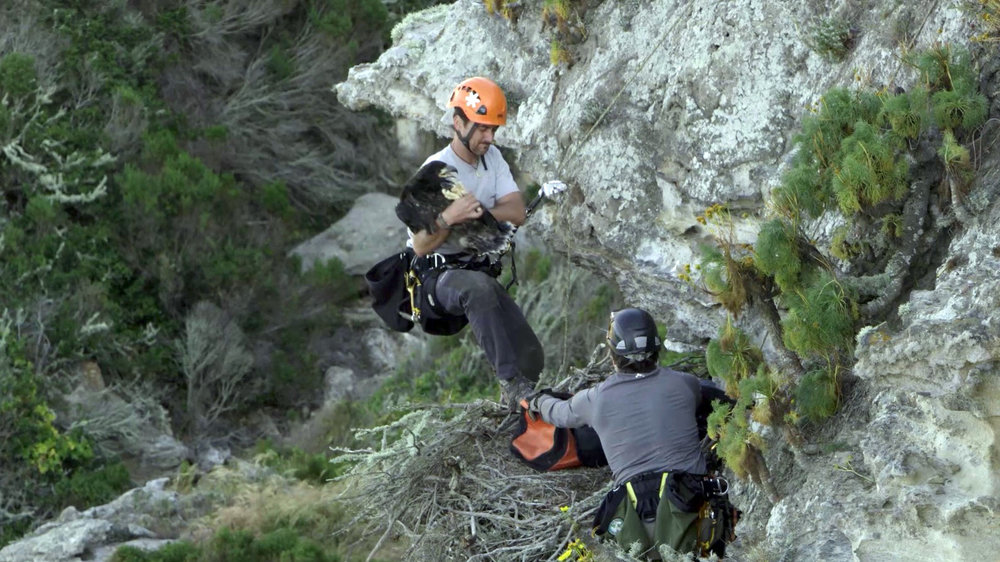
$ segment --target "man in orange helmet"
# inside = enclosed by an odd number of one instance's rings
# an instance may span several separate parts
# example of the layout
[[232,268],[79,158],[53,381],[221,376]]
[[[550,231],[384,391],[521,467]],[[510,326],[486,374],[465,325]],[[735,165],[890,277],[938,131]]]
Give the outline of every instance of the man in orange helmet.
[[[526,206],[508,165],[494,143],[494,137],[499,127],[506,124],[507,106],[505,95],[496,83],[484,77],[472,77],[454,87],[447,106],[451,110],[452,140],[445,148],[429,157],[425,162],[441,161],[455,168],[467,194],[454,201],[437,216],[437,228],[432,231],[422,230],[412,233],[411,244],[417,256],[436,255],[435,263],[443,263],[433,284],[432,295],[439,309],[451,315],[465,316],[500,381],[503,401],[513,408],[520,399],[532,393],[544,364],[544,354],[541,344],[517,305],[495,278],[499,271],[473,256],[463,255],[463,248],[448,239],[452,225],[478,219],[486,208],[498,220],[520,226],[526,218]],[[562,182],[554,181],[543,184],[543,193],[550,197],[566,189]]]

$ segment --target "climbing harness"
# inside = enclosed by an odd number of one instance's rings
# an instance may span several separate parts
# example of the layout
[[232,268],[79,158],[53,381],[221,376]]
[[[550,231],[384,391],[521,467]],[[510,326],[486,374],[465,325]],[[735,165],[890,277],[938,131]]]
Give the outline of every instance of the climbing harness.
[[[452,322],[452,319],[465,318],[464,316],[454,316],[439,307],[439,303],[434,300],[434,292],[439,275],[450,269],[463,269],[481,271],[495,278],[500,274],[502,268],[499,259],[493,260],[487,257],[477,259],[466,254],[450,255],[435,253],[422,256],[416,256],[412,259],[405,278],[406,290],[409,295],[412,321],[418,323],[428,332],[428,320]],[[454,320],[453,324],[460,329],[466,323]]]

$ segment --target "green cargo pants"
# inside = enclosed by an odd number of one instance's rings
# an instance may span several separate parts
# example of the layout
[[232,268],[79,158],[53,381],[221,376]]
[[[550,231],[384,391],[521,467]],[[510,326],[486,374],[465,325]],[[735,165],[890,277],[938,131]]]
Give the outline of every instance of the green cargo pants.
[[634,543],[639,542],[640,552],[655,560],[659,560],[658,545],[666,545],[678,552],[695,552],[697,548],[697,528],[698,512],[688,513],[679,510],[662,492],[657,509],[655,522],[645,525],[637,513],[632,501],[627,496],[621,500],[609,528],[609,533],[613,535],[624,550],[628,551]]

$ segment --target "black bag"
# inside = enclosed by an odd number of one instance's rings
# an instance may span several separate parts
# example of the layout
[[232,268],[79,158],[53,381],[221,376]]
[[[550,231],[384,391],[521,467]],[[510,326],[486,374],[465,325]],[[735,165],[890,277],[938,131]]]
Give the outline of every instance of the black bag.
[[607,493],[595,513],[592,527],[594,535],[600,537],[608,532],[609,526],[614,517],[620,503],[626,496],[626,488],[623,484],[615,487]]
[[720,558],[724,558],[727,545],[736,540],[735,527],[743,513],[729,501],[728,494],[710,497],[703,507],[698,520],[698,544],[701,557],[708,557],[711,553]]
[[[414,260],[415,253],[412,248],[407,248],[380,261],[366,272],[365,279],[373,299],[372,308],[390,329],[401,332],[408,332],[413,328],[411,299],[406,287],[406,277]],[[421,283],[415,287],[416,297],[421,313],[419,321],[423,330],[430,335],[451,335],[460,331],[469,321],[465,316],[455,316],[438,311],[432,297],[437,278],[442,270],[426,270],[421,275]]]
[[684,472],[670,472],[667,477],[665,495],[678,510],[687,513],[694,513],[699,511],[706,501],[703,484],[704,475],[697,475]]
[[407,332],[413,328],[414,324],[411,319],[411,307],[410,298],[406,288],[406,277],[414,252],[410,247],[405,250],[381,260],[366,272],[365,279],[373,299],[372,308],[388,327],[396,331]]

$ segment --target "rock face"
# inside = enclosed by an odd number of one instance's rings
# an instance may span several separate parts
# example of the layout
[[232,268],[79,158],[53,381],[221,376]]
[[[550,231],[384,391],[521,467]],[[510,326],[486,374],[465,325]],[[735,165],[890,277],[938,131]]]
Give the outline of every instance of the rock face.
[[[752,242],[767,193],[777,184],[802,114],[828,88],[853,83],[898,84],[906,72],[898,59],[898,42],[910,38],[919,49],[939,40],[963,45],[971,34],[968,13],[933,0],[822,4],[814,2],[588,2],[583,17],[586,39],[571,48],[576,62],[569,68],[550,64],[550,34],[530,7],[515,22],[487,14],[481,2],[460,0],[406,19],[393,33],[393,46],[374,63],[357,66],[336,90],[342,103],[357,109],[373,104],[442,136],[449,134],[441,119],[450,89],[465,76],[490,75],[509,93],[511,119],[496,137],[520,172],[539,181],[557,176],[573,186],[560,202],[547,204],[532,220],[531,231],[577,262],[616,280],[630,303],[648,308],[670,327],[670,339],[695,345],[714,335],[722,316],[710,299],[678,279],[685,265],[697,262],[698,246],[711,236],[695,219],[709,204],[725,202],[734,210],[733,239]],[[983,149],[974,196],[985,202],[977,216],[956,227],[944,264],[899,310],[899,323],[864,329],[858,336],[854,382],[839,414],[809,435],[828,447],[791,451],[775,439],[766,454],[780,499],[773,504],[749,485],[736,497],[746,513],[735,554],[785,560],[948,560],[993,559],[1000,548],[998,488],[1000,469],[1000,314],[1000,215],[997,146]],[[859,35],[843,62],[831,64],[808,48],[805,36],[817,20],[833,16],[849,17]],[[996,68],[983,71],[984,92],[992,99],[991,115],[998,115]],[[999,128],[987,124],[982,139],[995,139]],[[607,108],[609,117],[593,126]]]
[[[634,303],[649,308],[671,326],[670,339],[690,342],[713,336],[722,315],[711,312],[712,301],[677,279],[685,264],[693,264],[708,234],[695,218],[710,204],[726,201],[735,212],[734,236],[743,241],[755,231],[764,195],[776,184],[791,138],[804,112],[827,88],[851,84],[856,76],[874,84],[890,83],[901,70],[895,36],[905,32],[923,47],[936,40],[965,40],[968,33],[959,11],[930,0],[905,3],[879,2],[851,12],[852,23],[863,30],[850,57],[833,66],[806,46],[806,36],[814,22],[837,13],[815,3],[740,1],[736,3],[670,2],[591,2],[584,18],[587,39],[572,48],[576,63],[568,68],[550,65],[550,34],[542,29],[540,14],[526,10],[514,25],[499,15],[488,15],[479,1],[463,0],[409,17],[393,31],[394,45],[375,62],[353,68],[347,81],[336,86],[339,101],[355,109],[374,105],[444,136],[451,136],[442,116],[451,88],[468,75],[487,75],[507,91],[511,116],[496,138],[520,170],[540,182],[557,176],[574,186],[566,198],[534,217],[531,232],[546,237],[547,243],[615,279]],[[593,127],[606,108],[609,116]]]
[[149,481],[144,487],[131,490],[111,503],[89,509],[81,513],[72,507],[65,509],[57,520],[43,525],[30,535],[0,550],[0,562],[77,562],[83,560],[105,561],[110,559],[116,548],[125,544],[149,550],[155,549],[171,541],[157,538],[149,528],[156,528],[164,517],[169,517],[177,506],[177,494],[165,489],[167,478]]
[[341,261],[349,274],[362,275],[381,258],[399,250],[406,239],[406,229],[396,217],[394,211],[398,198],[381,193],[369,193],[359,198],[347,215],[323,232],[293,249],[290,253],[301,257],[303,269],[310,269],[317,262],[324,262],[335,257]]

